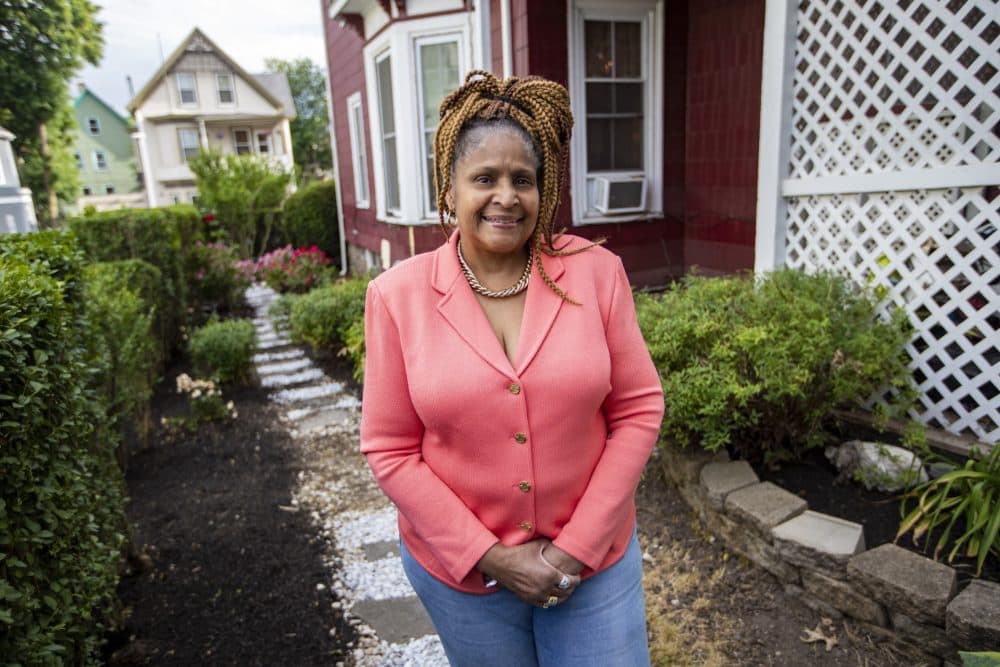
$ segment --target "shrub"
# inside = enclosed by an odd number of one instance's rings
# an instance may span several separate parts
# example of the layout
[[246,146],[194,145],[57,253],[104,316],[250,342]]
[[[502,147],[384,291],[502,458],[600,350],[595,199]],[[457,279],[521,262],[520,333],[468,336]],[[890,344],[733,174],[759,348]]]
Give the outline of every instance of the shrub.
[[283,205],[283,228],[285,240],[296,247],[316,246],[332,257],[337,257],[339,250],[339,235],[336,202],[336,182],[331,180],[310,183],[288,197]]
[[[904,498],[901,508],[903,519],[897,534],[897,540],[911,530],[915,544],[923,537],[942,527],[934,551],[934,558],[938,559],[945,548],[951,546],[948,558],[949,563],[960,553],[977,561],[976,577],[981,574],[986,559],[991,553],[994,559],[1000,559],[1000,445],[994,445],[987,455],[970,457],[962,468],[952,470],[911,490]],[[954,542],[949,541],[953,530],[961,519],[964,531]],[[915,500],[917,505],[910,510],[911,503]]]
[[639,322],[654,362],[661,374],[665,395],[664,434],[683,445],[694,444],[713,451],[728,445],[747,458],[762,458],[767,461],[796,458],[805,449],[823,444],[823,425],[833,409],[859,404],[880,390],[887,394],[895,393],[896,410],[902,410],[912,398],[912,387],[903,349],[910,328],[902,310],[882,319],[872,296],[833,274],[810,275],[794,270],[783,270],[761,277],[757,282],[744,278],[688,278],[658,298],[640,294],[637,300]]
[[143,291],[156,289],[151,282],[160,274],[156,268],[141,260],[128,260],[120,262],[96,263],[85,268],[85,311],[88,323],[87,347],[92,360],[101,369],[94,377],[95,389],[103,396],[110,418],[132,417],[141,441],[146,442],[151,427],[149,403],[159,361],[159,347],[152,329],[155,299],[143,295]]
[[293,300],[289,322],[292,339],[307,342],[318,350],[329,350],[337,353],[347,342],[349,328],[354,322],[363,318],[367,279],[349,279],[327,286],[318,288]]
[[[114,458],[115,438],[99,396],[87,386],[95,369],[86,362],[80,254],[73,249],[70,234],[42,233],[0,241],[0,468],[3,480],[0,495],[0,664],[97,664],[104,634],[116,624],[117,564],[125,533],[123,484]],[[19,248],[26,251],[12,257],[10,250]]]
[[190,249],[201,237],[201,217],[194,207],[185,205],[152,209],[124,209],[69,219],[69,225],[79,239],[81,248],[89,261],[94,262],[134,259],[142,259],[160,269],[163,287],[156,305],[156,317],[154,325],[159,334],[163,358],[168,361],[180,347],[182,330],[186,323],[189,278],[184,267],[194,266],[194,262],[189,256]]
[[255,346],[255,329],[253,323],[245,318],[221,321],[215,320],[194,331],[190,340],[190,349],[193,361],[198,368],[219,382],[226,384],[249,384],[253,378],[252,358]]
[[193,264],[188,271],[190,278],[191,307],[197,312],[205,312],[234,311],[242,301],[243,293],[252,281],[240,261],[235,248],[220,242],[208,243],[198,241],[193,245],[190,256]]
[[275,250],[261,257],[257,264],[256,271],[259,280],[281,293],[302,293],[327,282],[331,276],[329,266],[333,261],[315,246],[295,249],[290,245]]
[[344,348],[340,351],[350,359],[353,365],[353,370],[352,375],[356,382],[363,383],[365,356],[364,320],[363,316],[354,320],[347,329],[344,336]]
[[190,417],[161,418],[163,425],[168,426],[176,423],[192,431],[196,430],[200,424],[206,422],[219,421],[229,418],[234,419],[238,417],[238,412],[233,401],[224,402],[221,390],[213,381],[209,380],[192,379],[188,374],[182,372],[176,379],[177,392],[187,395],[191,412]]

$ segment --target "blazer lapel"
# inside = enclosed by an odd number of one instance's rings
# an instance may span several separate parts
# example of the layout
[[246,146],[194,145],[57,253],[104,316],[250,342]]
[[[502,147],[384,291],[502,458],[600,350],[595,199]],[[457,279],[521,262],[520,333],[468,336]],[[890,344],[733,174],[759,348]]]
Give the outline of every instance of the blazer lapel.
[[[505,376],[511,377],[513,369],[508,359],[468,283],[462,276],[457,257],[457,233],[453,233],[448,242],[436,251],[432,277],[432,286],[443,295],[437,306],[438,311],[462,339],[484,360]],[[522,323],[522,341],[524,327]]]
[[[522,375],[539,350],[555,321],[557,315],[564,302],[542,279],[537,266],[532,269],[531,281],[527,292],[518,347],[516,371],[518,375]],[[557,256],[551,256],[541,253],[541,259],[549,277],[556,283],[565,270],[562,259]]]

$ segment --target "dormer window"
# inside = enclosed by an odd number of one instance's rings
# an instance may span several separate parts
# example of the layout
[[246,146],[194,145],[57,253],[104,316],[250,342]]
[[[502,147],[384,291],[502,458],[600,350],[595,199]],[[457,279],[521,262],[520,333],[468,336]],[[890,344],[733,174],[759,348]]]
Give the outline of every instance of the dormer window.
[[176,77],[179,98],[182,105],[194,105],[198,103],[196,87],[196,82],[194,74],[189,72],[177,72]]
[[217,73],[216,78],[218,93],[218,103],[226,105],[235,103],[235,96],[233,82],[233,76],[229,73]]

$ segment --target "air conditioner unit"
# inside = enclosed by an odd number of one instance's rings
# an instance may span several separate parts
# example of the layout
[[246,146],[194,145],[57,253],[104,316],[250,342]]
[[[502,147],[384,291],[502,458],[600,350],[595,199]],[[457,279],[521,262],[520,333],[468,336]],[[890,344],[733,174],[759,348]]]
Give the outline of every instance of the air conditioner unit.
[[640,212],[646,209],[647,180],[642,176],[598,176],[594,178],[595,192],[594,207],[603,214],[610,214]]

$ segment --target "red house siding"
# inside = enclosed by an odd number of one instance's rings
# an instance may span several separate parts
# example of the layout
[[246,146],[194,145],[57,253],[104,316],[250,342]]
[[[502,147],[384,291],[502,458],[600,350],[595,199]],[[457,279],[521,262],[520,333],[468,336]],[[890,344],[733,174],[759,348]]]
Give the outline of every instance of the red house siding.
[[726,273],[753,268],[754,254],[757,164],[764,9],[764,0],[706,0],[689,5],[687,120],[684,257],[686,269],[697,265],[705,274]]

